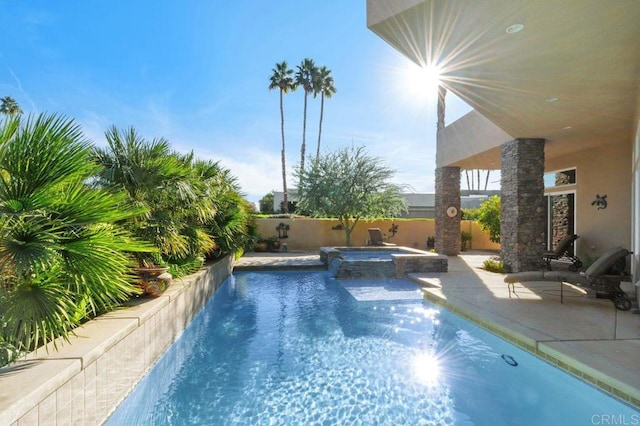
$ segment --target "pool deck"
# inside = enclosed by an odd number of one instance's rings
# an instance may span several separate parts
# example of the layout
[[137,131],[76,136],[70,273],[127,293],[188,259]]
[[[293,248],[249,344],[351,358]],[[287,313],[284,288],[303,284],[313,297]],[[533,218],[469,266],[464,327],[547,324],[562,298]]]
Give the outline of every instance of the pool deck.
[[[585,296],[579,288],[564,283],[564,303],[560,303],[560,284],[545,282],[519,283],[515,285],[515,293],[510,294],[501,274],[491,273],[480,268],[484,261],[496,254],[476,251],[469,251],[448,259],[449,271],[445,273],[412,273],[409,277],[423,287],[425,298],[464,317],[610,393],[640,409],[640,316],[632,311],[617,311],[611,301]],[[324,269],[317,252],[248,253],[236,262],[234,270],[269,269]]]

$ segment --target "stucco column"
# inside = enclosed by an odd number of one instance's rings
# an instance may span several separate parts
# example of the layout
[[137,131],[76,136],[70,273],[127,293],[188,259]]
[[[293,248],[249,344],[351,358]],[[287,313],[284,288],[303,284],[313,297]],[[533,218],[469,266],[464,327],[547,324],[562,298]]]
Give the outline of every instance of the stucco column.
[[461,221],[460,202],[460,167],[442,167],[435,170],[435,249],[437,253],[446,255],[455,256],[459,254],[461,249],[461,238],[460,225]]
[[546,208],[544,202],[544,139],[520,138],[506,143],[501,146],[501,255],[505,268],[509,272],[518,272],[542,268],[542,257],[545,247],[544,237]]

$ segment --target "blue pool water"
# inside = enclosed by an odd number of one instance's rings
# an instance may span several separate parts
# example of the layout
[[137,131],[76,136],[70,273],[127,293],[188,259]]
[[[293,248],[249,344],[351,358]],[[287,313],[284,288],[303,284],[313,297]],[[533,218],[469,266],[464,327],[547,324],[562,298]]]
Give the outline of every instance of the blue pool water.
[[602,424],[602,418],[639,423],[638,412],[628,406],[464,320],[421,299],[421,293],[413,283],[405,280],[335,280],[326,272],[287,272],[239,272],[228,280],[108,421],[109,425],[151,424],[158,425],[218,425],[227,424],[250,425],[292,424],[317,425],[557,425],[579,425]]
[[414,253],[402,251],[395,249],[391,249],[387,250],[350,250],[341,250],[340,254],[343,259],[350,260],[392,260],[392,254],[414,254]]

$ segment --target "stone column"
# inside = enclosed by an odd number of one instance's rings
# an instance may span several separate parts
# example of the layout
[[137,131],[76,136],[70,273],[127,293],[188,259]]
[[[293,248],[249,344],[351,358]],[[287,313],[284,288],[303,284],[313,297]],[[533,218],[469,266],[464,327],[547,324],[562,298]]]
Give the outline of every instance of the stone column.
[[451,256],[455,256],[459,254],[461,249],[461,238],[460,225],[461,221],[460,202],[460,167],[442,167],[436,169],[435,176],[435,249],[437,253]]
[[501,257],[507,272],[517,272],[540,269],[543,265],[542,258],[545,247],[544,237],[546,208],[544,202],[544,139],[519,138],[506,143],[501,146]]

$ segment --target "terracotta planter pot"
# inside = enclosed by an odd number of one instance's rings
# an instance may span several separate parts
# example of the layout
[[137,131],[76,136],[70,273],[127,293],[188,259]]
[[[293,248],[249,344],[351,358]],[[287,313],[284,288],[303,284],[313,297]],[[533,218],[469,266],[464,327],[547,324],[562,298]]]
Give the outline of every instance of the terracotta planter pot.
[[158,297],[168,288],[173,277],[168,273],[169,267],[157,266],[153,267],[142,267],[134,268],[135,273],[140,277],[138,285],[144,292],[144,296]]
[[277,241],[269,241],[269,251],[273,252],[277,252],[280,251],[280,246],[281,244],[279,240],[275,240]]

